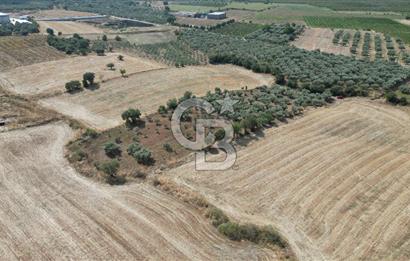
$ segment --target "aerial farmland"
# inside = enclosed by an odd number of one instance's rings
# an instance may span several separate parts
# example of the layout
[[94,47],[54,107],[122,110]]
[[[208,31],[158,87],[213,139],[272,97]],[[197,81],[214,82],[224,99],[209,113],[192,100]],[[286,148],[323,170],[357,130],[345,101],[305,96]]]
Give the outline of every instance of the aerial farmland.
[[294,261],[391,260],[410,261],[410,163],[410,5],[403,0],[253,1],[202,0],[143,1],[64,0],[5,0],[0,5],[0,219],[0,260],[290,260]]

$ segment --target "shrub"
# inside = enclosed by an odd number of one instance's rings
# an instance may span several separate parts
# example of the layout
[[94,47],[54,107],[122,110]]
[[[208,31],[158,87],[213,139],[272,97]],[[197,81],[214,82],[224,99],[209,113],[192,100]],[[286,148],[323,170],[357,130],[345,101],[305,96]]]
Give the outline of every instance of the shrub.
[[124,61],[124,56],[123,55],[119,55],[118,58],[119,61]]
[[99,136],[98,132],[92,129],[88,128],[87,128],[85,132],[84,132],[82,136],[84,137],[82,138],[93,138],[93,139],[98,137]]
[[117,35],[115,38],[116,41],[121,41],[123,39],[121,37]]
[[82,90],[82,86],[80,82],[78,81],[71,81],[65,84],[65,86],[66,90],[70,93],[74,93],[75,92],[80,91]]
[[163,145],[163,147],[166,151],[170,153],[174,151],[173,150],[172,146],[168,143],[167,143]]
[[83,151],[79,149],[77,150],[75,150],[71,156],[71,159],[74,161],[82,161],[87,158],[88,154]]
[[152,153],[148,150],[138,143],[133,143],[128,147],[127,151],[129,155],[136,159],[138,163],[146,165],[149,165],[153,163],[153,160]]
[[229,222],[229,218],[219,209],[214,207],[212,207],[207,211],[206,216],[207,218],[211,219],[211,222],[214,227],[217,227],[224,223],[225,223]]
[[114,159],[110,161],[102,163],[103,164],[98,165],[98,169],[106,174],[110,176],[116,176],[118,172],[120,165],[119,161]]
[[166,107],[162,105],[160,107],[159,105],[158,111],[161,115],[162,113],[162,115],[167,114],[168,111]]
[[392,104],[397,105],[400,101],[400,100],[394,92],[389,92],[386,94],[386,98],[387,102],[391,103]]
[[115,157],[120,155],[121,154],[121,150],[120,146],[115,143],[111,142],[109,142],[104,145],[104,150],[107,156],[111,157]]
[[218,226],[218,228],[217,228],[220,233],[226,236],[230,239],[235,241],[239,241],[242,239],[241,234],[241,229],[239,225],[235,223],[229,222],[225,223],[224,223]]
[[46,31],[48,35],[54,35],[54,30],[51,28],[47,28]]
[[173,98],[174,99],[170,99],[167,103],[167,106],[169,110],[174,110],[178,107],[178,103],[177,99]]

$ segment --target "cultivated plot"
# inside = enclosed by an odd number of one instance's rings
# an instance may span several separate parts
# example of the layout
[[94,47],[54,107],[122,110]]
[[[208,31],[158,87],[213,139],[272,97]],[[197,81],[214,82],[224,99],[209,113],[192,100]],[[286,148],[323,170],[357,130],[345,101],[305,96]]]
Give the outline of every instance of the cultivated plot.
[[[49,94],[55,92],[61,92],[65,91],[65,83],[74,80],[81,80],[84,73],[93,71],[96,75],[95,81],[102,82],[111,79],[121,77],[120,69],[125,69],[128,74],[161,68],[164,68],[165,66],[154,61],[141,58],[135,58],[130,56],[124,55],[124,61],[118,61],[119,53],[109,53],[104,56],[99,56],[93,55],[77,57],[72,57],[55,61],[34,64],[29,66],[19,67],[4,73],[0,73],[0,79],[7,83],[4,87],[11,91],[21,94]],[[114,69],[112,70],[106,67],[110,63],[114,63]]]
[[263,85],[270,85],[273,81],[272,75],[257,74],[245,69],[239,67],[228,65],[219,65],[217,66],[199,66],[179,68],[171,68],[155,70],[136,74],[129,77],[113,80],[102,84],[98,90],[92,91],[85,91],[74,95],[68,94],[42,100],[42,104],[81,121],[92,127],[103,129],[114,127],[122,123],[121,113],[130,107],[140,109],[143,113],[148,114],[156,111],[160,105],[165,105],[169,99],[181,97],[185,91],[191,91],[198,96],[205,95],[207,91],[212,90],[216,87],[224,89],[239,89],[246,86],[251,88]]
[[96,184],[82,177],[71,168],[64,157],[64,145],[74,136],[67,124],[57,123],[16,131],[8,132],[0,134],[0,178],[3,193],[0,202],[1,206],[0,217],[0,259],[5,260],[54,260],[58,259],[77,260],[139,260],[143,259],[158,260],[171,259],[180,260],[245,260],[276,259],[275,252],[247,243],[236,243],[220,235],[198,211],[157,190],[149,185],[139,184],[124,186],[120,189]]
[[239,151],[237,163],[233,169],[221,172],[194,172],[194,162],[173,170],[166,175],[175,175],[177,181],[199,191],[207,198],[232,215],[245,222],[274,225],[286,236],[297,256],[302,260],[410,260],[410,160],[410,117],[409,113],[384,104],[363,100],[352,100],[327,108],[315,110],[295,122],[267,131],[264,138]]

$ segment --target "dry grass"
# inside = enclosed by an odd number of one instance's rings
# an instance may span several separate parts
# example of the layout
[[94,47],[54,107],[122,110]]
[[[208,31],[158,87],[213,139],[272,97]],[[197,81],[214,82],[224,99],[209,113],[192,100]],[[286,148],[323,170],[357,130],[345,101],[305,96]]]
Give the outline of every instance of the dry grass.
[[53,29],[55,33],[61,32],[64,35],[72,35],[75,33],[83,35],[90,34],[101,34],[101,35],[107,32],[109,32],[109,30],[104,30],[95,26],[86,23],[70,21],[39,21],[40,28],[40,32],[44,34],[47,34],[46,30],[49,28]]
[[63,154],[64,145],[73,135],[71,129],[65,124],[59,123],[0,134],[0,177],[2,190],[0,220],[0,252],[3,260],[50,260],[54,259],[97,260],[107,259],[114,260],[139,260],[143,259],[158,260],[170,259],[179,260],[238,260],[275,259],[275,252],[252,244],[232,242],[220,235],[197,210],[148,185],[135,184],[119,188],[98,185],[80,176],[70,167]]
[[218,20],[206,19],[201,19],[185,17],[177,17],[177,18],[176,22],[179,24],[191,25],[200,26],[211,26],[219,24],[227,21],[231,19]]
[[335,32],[330,29],[320,28],[306,28],[304,32],[299,36],[297,40],[292,43],[297,47],[308,50],[315,50],[319,49],[323,52],[329,53],[340,54],[350,56],[350,46],[334,45],[332,41],[334,37]]
[[21,66],[44,62],[57,60],[66,57],[64,53],[60,52],[53,48],[48,46],[46,40],[46,36],[33,35],[32,36],[22,37],[16,36],[4,37],[0,37],[0,72],[1,72]]
[[33,13],[31,11],[30,15],[31,15],[38,19],[53,18],[73,17],[74,16],[90,16],[97,15],[94,13],[77,11],[73,11],[61,9],[52,9],[50,10],[40,10]]
[[213,204],[239,219],[258,224],[274,224],[288,239],[300,260],[410,260],[410,229],[410,176],[409,172],[410,142],[410,113],[381,103],[358,99],[344,102],[333,107],[314,110],[302,119],[287,125],[267,131],[264,139],[253,143],[239,152],[237,163],[234,169],[221,172],[207,172],[195,173],[193,162],[165,174],[176,176],[175,180],[199,192]]
[[244,86],[255,87],[262,85],[267,85],[273,83],[273,77],[269,75],[257,74],[239,67],[228,65],[220,65],[218,66],[198,66],[179,68],[171,68],[148,71],[149,72],[138,73],[127,78],[116,79],[102,84],[98,90],[81,92],[74,95],[67,94],[47,99],[41,100],[42,104],[59,112],[77,119],[92,127],[99,129],[107,129],[122,124],[121,113],[130,107],[138,108],[147,115],[157,111],[158,107],[165,104],[169,99],[181,97],[185,91],[191,91],[198,96],[204,95],[207,91],[212,90],[217,87],[224,89],[239,89]]
[[[124,55],[124,61],[119,61],[118,58],[119,53],[109,53],[105,56],[99,56],[93,55],[77,57],[72,57],[55,61],[39,63],[14,69],[4,73],[0,73],[0,78],[6,83],[5,86],[8,90],[21,94],[28,94],[33,95],[65,91],[65,83],[74,80],[82,80],[82,75],[86,72],[94,72],[96,75],[96,81],[100,82],[115,78],[121,77],[119,69],[126,69],[128,74],[155,69],[166,67],[165,66],[150,60]],[[109,63],[114,63],[117,70],[110,70],[105,66]]]

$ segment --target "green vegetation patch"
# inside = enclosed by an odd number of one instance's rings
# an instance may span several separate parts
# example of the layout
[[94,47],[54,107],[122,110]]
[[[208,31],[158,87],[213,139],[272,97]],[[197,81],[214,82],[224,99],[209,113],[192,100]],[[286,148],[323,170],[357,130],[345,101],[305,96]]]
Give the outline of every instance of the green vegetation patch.
[[390,19],[386,18],[382,18],[348,17],[344,17],[310,16],[305,17],[305,22],[310,26],[314,27],[337,28],[347,29],[374,30],[374,31],[392,35],[392,36],[400,38],[406,43],[410,43],[410,27],[402,24]]
[[259,24],[249,23],[233,23],[217,28],[214,29],[213,32],[218,33],[229,35],[234,35],[243,37],[249,34],[264,28],[264,26]]

